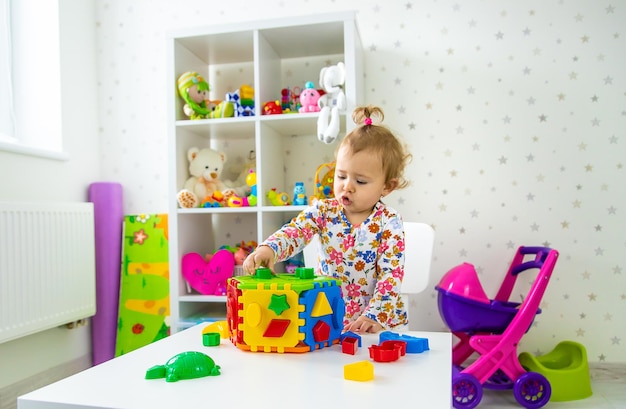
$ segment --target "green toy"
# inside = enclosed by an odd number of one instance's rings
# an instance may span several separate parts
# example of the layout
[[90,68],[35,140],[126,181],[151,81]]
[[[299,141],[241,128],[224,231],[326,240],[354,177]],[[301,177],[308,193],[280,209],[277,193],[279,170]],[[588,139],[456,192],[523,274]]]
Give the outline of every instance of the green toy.
[[544,355],[536,356],[528,352],[522,352],[519,356],[519,360],[521,365],[528,370],[544,375],[549,382],[552,390],[550,401],[559,402],[578,400],[587,398],[592,395],[591,380],[586,350],[584,346],[577,342],[567,340],[559,342],[553,350]]
[[184,380],[198,378],[208,376],[215,376],[220,375],[220,366],[216,365],[213,359],[204,353],[191,351],[180,353],[169,359],[165,365],[157,365],[150,368],[146,372],[145,379],[156,379],[165,378],[167,382],[175,382],[179,380]]
[[184,100],[185,104],[183,110],[186,116],[193,120],[200,119],[207,119],[212,111],[207,105],[208,93],[210,89],[209,84],[196,71],[189,71],[182,74],[177,81],[177,87],[180,97]]

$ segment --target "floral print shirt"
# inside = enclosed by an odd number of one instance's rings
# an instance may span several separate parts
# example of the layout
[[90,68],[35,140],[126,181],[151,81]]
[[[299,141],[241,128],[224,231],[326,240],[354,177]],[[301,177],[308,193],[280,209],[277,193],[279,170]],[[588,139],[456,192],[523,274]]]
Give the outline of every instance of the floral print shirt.
[[353,226],[346,217],[339,202],[335,199],[325,199],[317,201],[260,244],[271,247],[276,255],[276,261],[283,261],[302,251],[317,233],[320,241],[319,264],[317,274],[331,276],[340,280],[346,308],[344,324],[351,322],[363,315],[378,322],[386,329],[408,324],[407,313],[400,292],[404,271],[405,248],[403,224],[401,217],[395,210],[379,201],[368,218],[358,226]]

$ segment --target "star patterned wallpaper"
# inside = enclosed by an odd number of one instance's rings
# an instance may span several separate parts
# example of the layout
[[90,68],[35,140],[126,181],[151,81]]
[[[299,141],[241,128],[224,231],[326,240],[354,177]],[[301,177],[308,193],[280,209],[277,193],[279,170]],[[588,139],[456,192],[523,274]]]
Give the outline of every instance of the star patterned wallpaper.
[[[431,223],[436,231],[430,288],[410,300],[411,329],[446,330],[438,311],[434,286],[449,269],[465,261],[474,265],[487,295],[493,298],[518,245],[550,246],[561,254],[531,329],[522,339],[520,349],[543,355],[564,339],[583,343],[592,362],[626,362],[626,260],[624,169],[626,158],[626,4],[619,0],[536,0],[512,2],[489,0],[411,0],[399,1],[341,0],[240,1],[229,4],[210,1],[126,1],[98,0],[97,11],[100,120],[103,175],[124,185],[126,212],[167,212],[167,157],[165,35],[171,29],[355,9],[365,57],[365,103],[379,105],[386,111],[385,123],[409,145],[414,157],[407,173],[412,185],[389,196],[388,203],[402,211],[405,220]],[[521,302],[528,294],[531,280],[521,280],[513,293]],[[288,172],[297,174],[299,161],[291,161]]]

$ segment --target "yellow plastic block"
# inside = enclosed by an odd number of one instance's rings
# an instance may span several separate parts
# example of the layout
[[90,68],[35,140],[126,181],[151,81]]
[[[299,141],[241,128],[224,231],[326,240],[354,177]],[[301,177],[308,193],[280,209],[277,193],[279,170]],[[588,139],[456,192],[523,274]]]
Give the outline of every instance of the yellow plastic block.
[[332,314],[333,310],[327,298],[325,293],[320,292],[317,297],[311,312],[311,317],[319,317]]
[[[243,332],[243,341],[250,346],[252,351],[262,351],[269,352],[270,347],[276,347],[279,352],[283,352],[285,347],[295,347],[303,337],[299,332],[299,326],[304,324],[303,320],[299,319],[299,313],[305,308],[298,303],[298,293],[289,289],[281,290],[272,284],[269,290],[258,288],[253,291],[244,291],[239,298],[242,308],[245,313],[243,320],[238,329]],[[290,324],[282,337],[268,337],[264,335],[271,321],[279,318],[276,312],[267,308],[277,296],[284,297],[289,308],[280,313],[280,320],[291,320]]]
[[361,381],[369,381],[374,379],[374,365],[369,361],[360,361],[355,363],[344,365],[344,379],[348,380]]
[[217,321],[204,327],[202,333],[205,334],[209,333],[216,332],[220,334],[220,338],[225,339],[230,337],[229,329],[227,321]]

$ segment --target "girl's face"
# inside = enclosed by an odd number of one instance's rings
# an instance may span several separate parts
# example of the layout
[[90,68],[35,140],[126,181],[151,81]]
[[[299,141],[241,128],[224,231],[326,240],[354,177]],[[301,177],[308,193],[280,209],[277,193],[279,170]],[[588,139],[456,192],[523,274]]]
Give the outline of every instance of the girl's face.
[[341,147],[337,154],[334,181],[334,193],[335,197],[343,207],[344,214],[353,225],[358,225],[369,216],[373,208],[380,198],[390,193],[397,186],[397,181],[393,180],[386,184],[381,158],[372,151],[363,151],[353,154],[348,147]]

